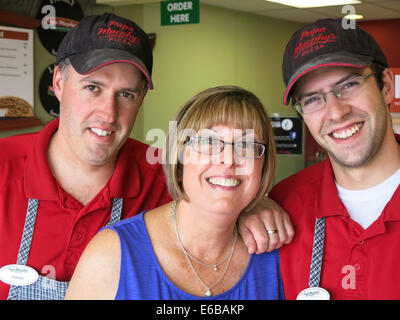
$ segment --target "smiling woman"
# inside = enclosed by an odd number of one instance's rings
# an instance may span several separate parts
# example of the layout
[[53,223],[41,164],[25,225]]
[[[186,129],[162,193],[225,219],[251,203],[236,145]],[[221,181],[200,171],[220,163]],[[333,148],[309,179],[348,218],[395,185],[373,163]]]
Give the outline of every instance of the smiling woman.
[[166,144],[167,158],[173,161],[164,165],[168,187],[174,201],[163,206],[115,224],[100,232],[92,241],[83,254],[69,287],[66,297],[72,299],[82,298],[139,299],[283,299],[283,291],[279,269],[279,257],[277,251],[251,256],[235,226],[240,213],[251,208],[265,193],[271,181],[275,165],[275,149],[271,124],[262,104],[251,92],[235,86],[223,86],[209,89],[201,92],[181,107],[176,116],[177,134],[170,135]]
[[[177,125],[177,134],[176,143],[171,142],[171,135],[167,136],[166,147],[166,159],[172,160],[163,167],[167,178],[169,191],[173,198],[177,199],[184,193],[179,178],[182,168],[182,163],[174,160],[179,158],[178,153],[186,143],[188,135],[198,132],[201,129],[209,129],[216,125],[223,125],[233,128],[237,135],[243,135],[242,141],[246,141],[246,133],[252,135],[247,137],[254,143],[254,136],[257,136],[260,142],[267,147],[262,174],[262,178],[261,187],[255,198],[248,207],[249,210],[265,193],[273,177],[275,169],[276,154],[273,134],[270,122],[263,106],[259,99],[250,92],[238,87],[232,86],[222,86],[211,88],[199,93],[182,106],[178,112],[176,117]],[[214,131],[214,136],[217,135]]]

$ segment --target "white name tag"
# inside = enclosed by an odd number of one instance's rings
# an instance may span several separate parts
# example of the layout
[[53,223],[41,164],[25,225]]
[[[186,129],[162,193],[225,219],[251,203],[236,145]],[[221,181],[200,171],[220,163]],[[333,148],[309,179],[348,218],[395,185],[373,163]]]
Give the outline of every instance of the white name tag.
[[10,285],[22,286],[29,285],[37,281],[39,276],[36,270],[28,266],[15,264],[3,266],[0,270],[0,280]]
[[305,289],[300,292],[297,297],[297,300],[330,300],[330,295],[328,291],[322,288],[318,287],[312,287]]

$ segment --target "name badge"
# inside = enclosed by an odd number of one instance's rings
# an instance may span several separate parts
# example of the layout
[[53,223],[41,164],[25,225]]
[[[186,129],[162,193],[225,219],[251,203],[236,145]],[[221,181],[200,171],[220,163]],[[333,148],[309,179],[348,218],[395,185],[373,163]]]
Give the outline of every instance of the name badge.
[[298,295],[296,300],[330,300],[330,295],[328,291],[322,288],[318,287],[311,287],[301,291]]
[[36,270],[28,266],[15,264],[12,264],[4,266],[0,269],[0,280],[10,285],[23,286],[29,285],[37,281],[39,276]]

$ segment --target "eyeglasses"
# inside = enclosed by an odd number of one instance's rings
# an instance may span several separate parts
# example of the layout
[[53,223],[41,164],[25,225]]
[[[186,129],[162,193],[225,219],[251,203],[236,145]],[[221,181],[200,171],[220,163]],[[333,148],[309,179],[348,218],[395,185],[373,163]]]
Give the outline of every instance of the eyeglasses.
[[367,75],[361,75],[352,77],[338,84],[330,91],[323,93],[317,93],[301,97],[298,101],[294,102],[292,107],[301,114],[307,114],[315,112],[325,107],[326,103],[326,97],[329,93],[333,93],[338,99],[345,100],[349,99],[356,95],[369,77],[374,74],[374,72]]
[[213,155],[221,153],[226,145],[232,145],[235,153],[239,157],[251,159],[260,158],[264,155],[266,149],[266,145],[256,142],[245,141],[231,142],[226,142],[211,136],[208,137],[194,136],[189,139],[188,143],[196,152],[204,154]]

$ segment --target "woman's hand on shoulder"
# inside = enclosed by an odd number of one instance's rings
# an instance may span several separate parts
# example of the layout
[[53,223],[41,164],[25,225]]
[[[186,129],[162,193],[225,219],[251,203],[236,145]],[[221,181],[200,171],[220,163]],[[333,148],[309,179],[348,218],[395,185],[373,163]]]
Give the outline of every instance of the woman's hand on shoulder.
[[238,224],[238,229],[243,240],[247,247],[250,254],[254,253],[261,254],[259,253],[269,252],[291,242],[294,236],[294,228],[287,212],[273,200],[267,197],[263,197],[259,203],[249,212],[242,212],[239,217]]

